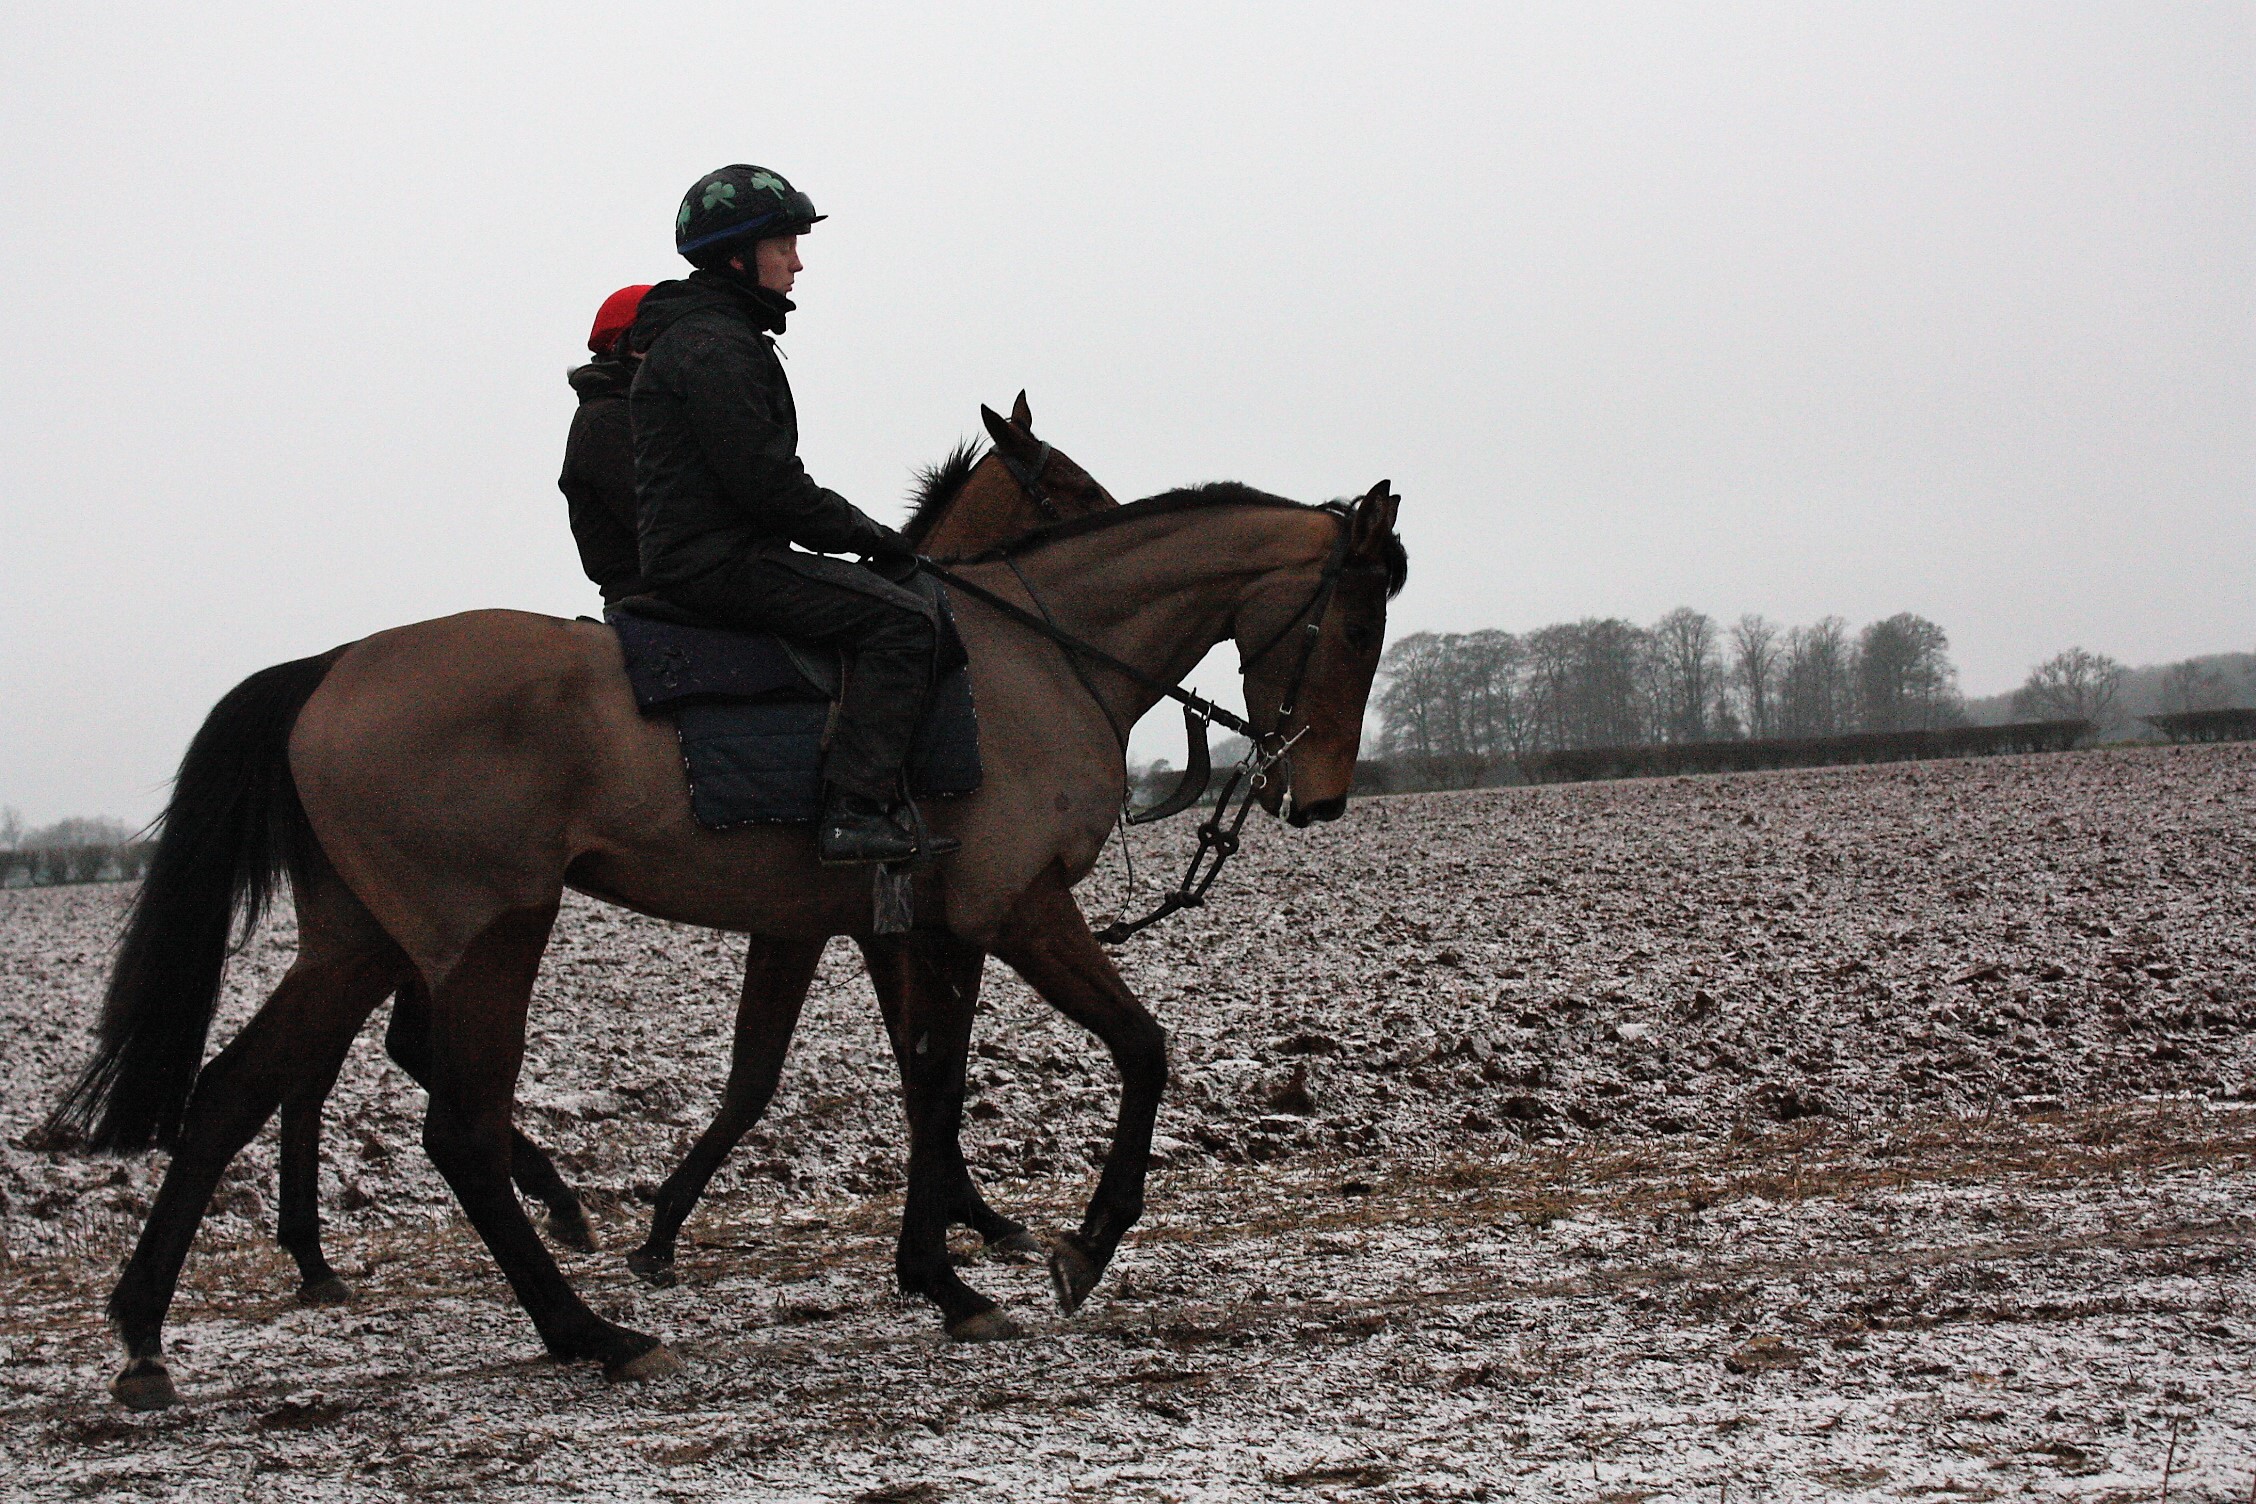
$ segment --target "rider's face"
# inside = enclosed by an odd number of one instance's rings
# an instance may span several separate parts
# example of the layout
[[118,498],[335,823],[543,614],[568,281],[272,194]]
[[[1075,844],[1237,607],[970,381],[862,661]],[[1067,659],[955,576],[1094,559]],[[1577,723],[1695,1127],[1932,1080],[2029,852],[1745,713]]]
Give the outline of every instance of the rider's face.
[[759,240],[754,249],[755,272],[759,286],[779,294],[788,294],[792,289],[796,273],[804,268],[796,249],[798,236],[792,235]]

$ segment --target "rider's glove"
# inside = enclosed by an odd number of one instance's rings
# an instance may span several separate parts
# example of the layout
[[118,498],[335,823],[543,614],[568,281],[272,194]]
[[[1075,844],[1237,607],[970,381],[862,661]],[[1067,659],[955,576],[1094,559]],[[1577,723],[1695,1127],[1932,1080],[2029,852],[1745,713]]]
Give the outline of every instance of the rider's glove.
[[872,521],[868,534],[856,541],[853,551],[879,562],[902,562],[914,559],[916,555],[916,546],[898,531]]

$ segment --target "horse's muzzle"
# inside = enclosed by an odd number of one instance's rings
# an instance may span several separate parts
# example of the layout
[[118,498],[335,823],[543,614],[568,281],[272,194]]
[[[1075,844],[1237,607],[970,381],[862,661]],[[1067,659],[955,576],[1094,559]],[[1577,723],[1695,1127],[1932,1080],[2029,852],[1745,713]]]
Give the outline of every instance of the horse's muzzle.
[[1289,824],[1296,828],[1303,828],[1312,823],[1335,821],[1344,814],[1348,801],[1345,795],[1307,805],[1301,805],[1296,801],[1287,818]]

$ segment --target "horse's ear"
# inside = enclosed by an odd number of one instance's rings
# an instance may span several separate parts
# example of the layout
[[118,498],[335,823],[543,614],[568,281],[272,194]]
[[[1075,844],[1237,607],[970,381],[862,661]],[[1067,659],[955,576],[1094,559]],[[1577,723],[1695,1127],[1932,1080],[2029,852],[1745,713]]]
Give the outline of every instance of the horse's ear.
[[1017,436],[1012,433],[1010,422],[982,403],[980,413],[983,425],[993,441],[1000,444],[1014,440]]
[[1031,433],[1032,420],[1026,392],[1022,389],[1015,400],[1010,419],[1019,426]]
[[1367,553],[1377,541],[1391,530],[1395,504],[1399,500],[1391,495],[1389,481],[1382,480],[1356,502],[1351,511],[1349,525],[1349,553],[1358,556]]
[[1023,427],[982,403],[979,407],[979,420],[988,426],[988,437],[995,442],[995,449],[1001,449],[1018,460],[1030,458],[1041,442]]

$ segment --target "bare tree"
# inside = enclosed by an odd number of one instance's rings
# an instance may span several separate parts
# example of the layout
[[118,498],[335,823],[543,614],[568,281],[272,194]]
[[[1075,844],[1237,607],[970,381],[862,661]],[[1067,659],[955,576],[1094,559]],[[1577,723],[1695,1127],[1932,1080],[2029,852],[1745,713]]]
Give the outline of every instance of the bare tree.
[[1793,628],[1787,636],[1780,677],[1778,732],[1789,737],[1832,736],[1849,730],[1853,721],[1853,650],[1848,640],[1846,622],[1831,615],[1810,626]]
[[1580,651],[1580,629],[1572,624],[1553,624],[1529,634],[1524,640],[1525,670],[1525,692],[1528,698],[1528,717],[1534,728],[1534,745],[1552,750],[1577,744],[1570,740],[1570,719],[1575,699],[1576,668]]
[[109,818],[69,817],[48,826],[25,832],[22,837],[23,846],[51,849],[73,849],[96,846],[116,846],[130,839],[132,832],[123,822]]
[[24,828],[20,811],[12,806],[0,807],[0,851],[14,851],[21,845]]
[[1737,695],[1746,735],[1755,738],[1767,738],[1776,734],[1775,700],[1782,656],[1778,628],[1760,614],[1746,614],[1732,627],[1729,635],[1732,658],[1730,678]]
[[1654,666],[1656,726],[1665,740],[1682,742],[1705,741],[1714,734],[1713,717],[1723,678],[1716,623],[1708,615],[1688,607],[1679,607],[1666,614],[1651,628],[1650,641]]
[[2124,673],[2123,667],[2108,655],[2091,653],[2078,645],[2035,667],[2013,698],[2015,713],[2029,719],[2081,719],[2103,727],[2112,718]]
[[2223,676],[2214,666],[2197,659],[2187,659],[2172,665],[2165,672],[2161,686],[2159,709],[2161,713],[2187,713],[2226,708],[2231,696]]
[[1430,757],[1438,752],[1446,712],[1442,701],[1443,639],[1437,634],[1425,631],[1400,638],[1387,649],[1380,668],[1388,682],[1378,702],[1384,725],[1381,744],[1391,753]]
[[1520,639],[1510,632],[1492,629],[1468,634],[1455,643],[1467,689],[1470,740],[1465,750],[1490,758],[1516,758],[1533,751],[1534,728],[1527,718],[1528,702],[1525,686],[1526,651]]
[[1957,721],[1956,673],[1947,656],[1948,636],[1939,625],[1909,612],[1900,614],[1868,625],[1860,635],[1856,662],[1860,717],[1863,730],[1881,732],[1933,728]]
[[1642,671],[1651,645],[1648,635],[1632,623],[1615,617],[1579,622],[1578,717],[1581,747],[1634,745],[1649,739],[1650,725]]

